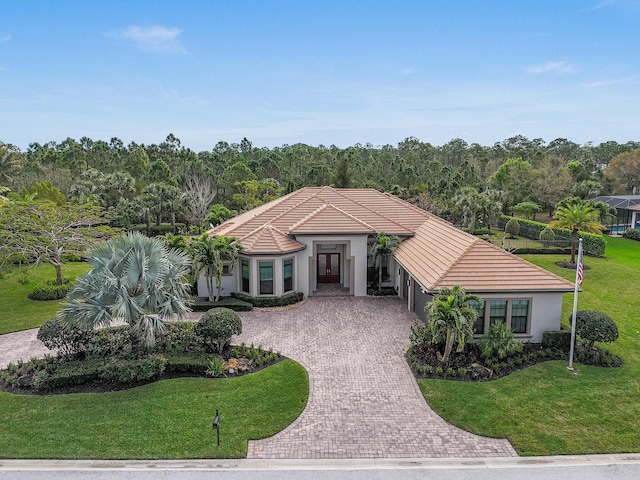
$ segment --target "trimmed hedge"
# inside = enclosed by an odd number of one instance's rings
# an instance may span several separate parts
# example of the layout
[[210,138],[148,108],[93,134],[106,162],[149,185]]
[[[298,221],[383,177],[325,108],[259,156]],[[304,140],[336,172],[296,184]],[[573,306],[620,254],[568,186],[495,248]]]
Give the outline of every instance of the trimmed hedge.
[[206,355],[199,356],[177,355],[172,355],[167,357],[166,371],[170,373],[181,374],[204,375],[208,367],[211,357]]
[[[519,235],[534,240],[539,240],[540,232],[546,228],[548,228],[548,224],[543,223],[520,218],[512,217],[503,215],[499,222],[499,227],[504,230],[506,223],[513,219],[517,219],[520,225],[520,230]],[[583,248],[586,254],[596,256],[603,256],[606,248],[606,241],[604,236],[580,231],[577,236],[583,239]],[[550,230],[554,231],[556,243],[566,243],[567,246],[570,246],[571,240],[571,232],[568,230],[555,228]]]
[[285,306],[291,305],[299,302],[303,300],[304,296],[302,292],[294,292],[278,297],[254,297],[238,292],[234,292],[230,295],[233,297],[252,304],[255,307],[261,308]]
[[251,311],[254,308],[252,303],[236,298],[229,297],[225,297],[216,302],[211,302],[205,297],[198,297],[191,306],[193,311],[207,311],[213,308],[217,308],[221,307],[228,308],[237,312]]
[[560,349],[567,352],[570,350],[571,340],[571,332],[567,330],[563,330],[559,331],[547,331],[543,332],[542,343],[543,348],[551,348]]
[[628,238],[634,240],[640,241],[640,229],[630,228],[628,228],[623,234],[623,238]]
[[66,279],[62,285],[57,285],[55,281],[50,280],[36,286],[33,292],[28,295],[28,298],[38,301],[43,301],[58,300],[65,297],[73,284],[74,280]]

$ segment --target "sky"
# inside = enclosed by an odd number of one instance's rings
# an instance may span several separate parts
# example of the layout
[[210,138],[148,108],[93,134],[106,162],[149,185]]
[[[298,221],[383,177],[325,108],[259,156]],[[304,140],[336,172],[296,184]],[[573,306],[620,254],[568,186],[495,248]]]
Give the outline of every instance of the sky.
[[346,147],[353,144],[394,145],[410,136],[437,146],[456,138],[489,146],[516,135],[549,141],[562,137],[577,143],[640,140],[640,0],[455,0],[414,0],[306,1],[264,0],[152,1],[0,0],[0,140],[26,150],[30,143],[62,142],[66,137],[109,141],[113,137],[144,144],[161,143],[170,132],[195,151],[210,150],[219,142],[239,143],[246,136],[255,146],[271,148],[294,143]]

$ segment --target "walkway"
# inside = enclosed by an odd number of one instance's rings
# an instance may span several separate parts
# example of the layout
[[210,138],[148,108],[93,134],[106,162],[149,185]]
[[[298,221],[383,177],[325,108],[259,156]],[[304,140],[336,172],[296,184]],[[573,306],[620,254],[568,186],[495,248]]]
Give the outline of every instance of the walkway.
[[304,305],[287,311],[275,312],[264,311],[243,313],[243,334],[233,341],[270,347],[299,362],[307,369],[310,379],[310,395],[307,407],[299,418],[288,428],[271,438],[249,442],[248,458],[305,458],[314,459],[402,457],[481,457],[517,455],[508,441],[475,436],[450,425],[434,413],[425,401],[403,356],[408,346],[409,331],[414,317],[398,298],[346,297],[310,297]]

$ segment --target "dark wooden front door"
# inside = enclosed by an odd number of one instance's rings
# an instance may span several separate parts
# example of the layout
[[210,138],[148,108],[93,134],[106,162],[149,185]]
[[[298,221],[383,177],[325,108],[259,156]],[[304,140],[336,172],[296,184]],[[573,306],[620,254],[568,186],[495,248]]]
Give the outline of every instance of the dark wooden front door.
[[317,283],[340,283],[340,253],[319,253],[317,257]]

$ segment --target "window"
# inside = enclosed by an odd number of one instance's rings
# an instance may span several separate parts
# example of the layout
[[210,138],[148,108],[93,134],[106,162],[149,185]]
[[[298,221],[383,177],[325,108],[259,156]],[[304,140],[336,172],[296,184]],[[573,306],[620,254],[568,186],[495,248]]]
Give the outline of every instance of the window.
[[231,274],[231,264],[228,262],[224,262],[223,264],[222,271],[222,275],[225,276],[230,276]]
[[267,261],[265,262],[259,262],[259,293],[262,295],[268,295],[274,293],[273,275],[273,261]]
[[474,334],[483,334],[484,332],[485,303],[479,303],[475,301],[469,301],[469,305],[477,311],[478,315],[476,320],[473,325]]
[[514,333],[527,333],[527,328],[529,309],[529,300],[512,300],[511,305],[511,328]]
[[489,326],[493,325],[499,322],[506,323],[507,317],[507,300],[490,300],[490,311]]
[[250,292],[250,273],[249,260],[245,259],[241,259],[241,290],[249,295]]
[[293,290],[293,259],[287,259],[283,261],[283,291],[288,292]]

